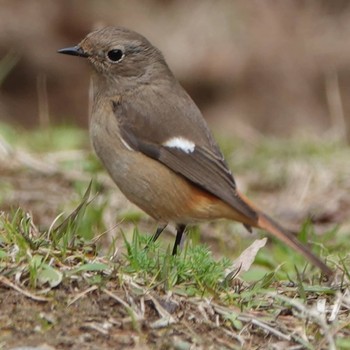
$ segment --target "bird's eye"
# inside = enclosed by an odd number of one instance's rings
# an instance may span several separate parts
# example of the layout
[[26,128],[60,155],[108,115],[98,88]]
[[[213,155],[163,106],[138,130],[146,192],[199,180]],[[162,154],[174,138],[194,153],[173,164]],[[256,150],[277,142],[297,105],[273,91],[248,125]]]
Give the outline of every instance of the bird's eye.
[[124,54],[122,50],[118,49],[115,49],[108,51],[107,56],[110,61],[115,62],[119,62],[124,56]]

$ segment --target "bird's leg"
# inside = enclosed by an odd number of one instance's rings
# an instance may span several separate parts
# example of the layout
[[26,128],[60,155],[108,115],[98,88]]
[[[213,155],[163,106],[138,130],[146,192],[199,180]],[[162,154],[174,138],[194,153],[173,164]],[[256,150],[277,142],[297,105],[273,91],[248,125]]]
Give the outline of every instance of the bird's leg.
[[186,225],[182,224],[180,224],[176,226],[176,236],[174,245],[172,255],[176,255],[178,246],[180,245],[182,237],[186,227]]
[[158,227],[155,233],[151,238],[149,242],[144,248],[144,250],[147,250],[149,248],[149,244],[152,242],[155,242],[159,237],[166,227],[168,225],[166,224],[162,226],[160,226]]
[[250,233],[254,232],[252,231],[252,227],[249,225],[243,223],[243,225],[249,233]]
[[162,226],[160,226],[158,227],[155,234],[152,236],[151,241],[151,242],[155,242],[159,237],[164,230],[167,226],[167,224],[166,224]]

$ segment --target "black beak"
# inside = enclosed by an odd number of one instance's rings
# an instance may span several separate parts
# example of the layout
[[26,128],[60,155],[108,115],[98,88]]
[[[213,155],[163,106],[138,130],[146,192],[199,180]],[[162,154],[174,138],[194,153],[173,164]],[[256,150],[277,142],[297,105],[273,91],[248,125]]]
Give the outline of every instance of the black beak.
[[76,56],[83,57],[89,57],[89,54],[85,53],[79,46],[73,46],[75,47],[70,47],[61,49],[57,51],[59,53]]

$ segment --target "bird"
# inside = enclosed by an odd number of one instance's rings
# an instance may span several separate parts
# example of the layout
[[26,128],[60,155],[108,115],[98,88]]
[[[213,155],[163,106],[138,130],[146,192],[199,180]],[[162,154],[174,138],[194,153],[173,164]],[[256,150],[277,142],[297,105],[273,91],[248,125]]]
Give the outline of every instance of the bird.
[[242,223],[250,232],[254,228],[262,229],[302,255],[321,270],[324,275],[330,276],[334,273],[326,264],[292,234],[260,209],[238,190],[236,182],[199,108],[178,81],[170,69],[161,51],[150,43],[144,36],[134,31],[123,27],[109,26],[90,32],[78,45],[58,50],[58,53],[86,58],[92,66],[94,72],[92,82],[93,95],[89,129],[93,147],[98,157],[115,183],[126,197],[129,200],[158,222],[158,227],[152,239],[155,242],[169,223],[175,224],[176,232],[173,254],[177,253],[180,242],[187,226],[195,223],[224,218]]

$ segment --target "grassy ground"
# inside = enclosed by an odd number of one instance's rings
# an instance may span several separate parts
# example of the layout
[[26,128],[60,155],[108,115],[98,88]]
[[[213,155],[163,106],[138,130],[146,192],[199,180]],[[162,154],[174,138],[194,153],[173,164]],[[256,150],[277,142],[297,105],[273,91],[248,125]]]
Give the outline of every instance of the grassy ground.
[[246,233],[242,226],[228,222],[205,223],[191,229],[181,254],[173,258],[169,253],[174,237],[172,229],[164,233],[157,244],[149,244],[149,238],[157,225],[125,200],[105,173],[91,152],[86,132],[66,127],[43,129],[27,132],[0,125],[0,346],[5,349],[21,345],[50,346],[57,349],[241,349],[350,349],[350,296],[349,292],[350,240],[350,170],[349,149],[336,142],[304,140],[278,141],[259,137],[248,142],[240,140],[221,140],[221,144],[242,191],[291,229],[337,272],[333,281],[325,281],[317,270],[307,264],[304,259],[277,242],[269,240],[268,244],[258,238],[263,232]]

